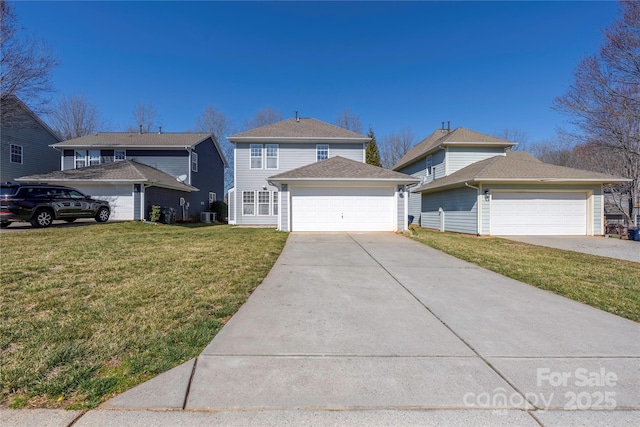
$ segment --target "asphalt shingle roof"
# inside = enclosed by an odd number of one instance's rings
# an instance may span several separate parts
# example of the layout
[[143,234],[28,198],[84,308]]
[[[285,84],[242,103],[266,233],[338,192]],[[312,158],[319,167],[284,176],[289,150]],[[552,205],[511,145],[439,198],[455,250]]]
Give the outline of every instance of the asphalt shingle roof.
[[325,180],[329,179],[360,180],[373,180],[407,182],[418,182],[419,180],[411,176],[379,167],[356,161],[339,156],[336,156],[322,161],[304,166],[279,174],[273,176],[268,179],[275,180],[311,180],[316,179]]
[[409,164],[423,156],[437,147],[445,145],[471,145],[475,144],[482,145],[495,145],[509,147],[517,144],[507,140],[488,135],[461,127],[451,131],[439,129],[417,144],[408,152],[393,166],[393,170],[399,169]]
[[102,181],[111,182],[115,181],[136,182],[143,182],[153,184],[157,186],[186,191],[197,191],[196,188],[178,181],[175,177],[150,166],[130,160],[111,162],[82,168],[31,175],[18,178],[15,181],[22,182],[72,181]]
[[555,182],[563,181],[621,182],[627,179],[607,174],[560,166],[544,163],[524,151],[507,151],[505,156],[496,156],[472,164],[448,176],[437,179],[414,190],[414,192],[429,191],[447,187],[452,187],[462,185],[466,182],[501,181],[551,181]]
[[211,134],[201,133],[155,133],[117,132],[100,132],[54,144],[52,146],[56,148],[91,147],[163,147],[167,148],[174,147],[190,147],[199,143],[212,136]]
[[230,136],[228,139],[232,141],[239,138],[297,138],[320,139],[358,139],[364,142],[371,140],[368,137],[334,125],[329,124],[313,118],[303,118],[297,119],[293,118],[253,129]]

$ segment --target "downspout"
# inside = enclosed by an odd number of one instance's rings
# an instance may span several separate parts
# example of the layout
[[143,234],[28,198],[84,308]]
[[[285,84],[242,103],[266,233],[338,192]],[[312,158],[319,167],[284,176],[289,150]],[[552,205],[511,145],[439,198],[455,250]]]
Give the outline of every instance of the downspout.
[[480,236],[481,220],[481,213],[482,209],[481,202],[480,196],[481,198],[481,191],[480,187],[476,187],[471,185],[466,182],[465,181],[465,186],[474,189],[476,189],[477,193],[477,219],[476,232],[477,236]]

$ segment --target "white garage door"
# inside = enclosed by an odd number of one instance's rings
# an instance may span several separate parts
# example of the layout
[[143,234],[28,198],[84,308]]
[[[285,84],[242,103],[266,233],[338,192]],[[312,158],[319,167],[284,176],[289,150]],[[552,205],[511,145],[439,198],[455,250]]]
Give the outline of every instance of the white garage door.
[[105,200],[109,202],[111,210],[111,214],[110,219],[115,220],[134,220],[134,207],[133,184],[108,185],[97,185],[93,186],[89,185],[81,186],[83,185],[76,186],[77,189],[97,199]]
[[297,188],[292,190],[292,209],[291,214],[293,231],[394,231],[394,188]]
[[586,193],[507,193],[497,192],[492,195],[491,208],[491,235],[587,235],[587,200]]

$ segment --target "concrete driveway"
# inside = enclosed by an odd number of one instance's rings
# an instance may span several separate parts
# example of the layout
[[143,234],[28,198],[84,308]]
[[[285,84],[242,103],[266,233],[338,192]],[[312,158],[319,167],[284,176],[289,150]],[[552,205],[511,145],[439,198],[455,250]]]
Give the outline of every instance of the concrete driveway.
[[579,252],[606,257],[637,262],[640,262],[640,243],[633,241],[611,238],[587,236],[497,236],[507,239],[535,245]]
[[633,322],[492,273],[395,234],[314,234],[292,233],[272,272],[199,357],[105,403],[102,408],[82,415],[73,426],[146,425],[420,425],[636,425],[640,411],[640,326]]

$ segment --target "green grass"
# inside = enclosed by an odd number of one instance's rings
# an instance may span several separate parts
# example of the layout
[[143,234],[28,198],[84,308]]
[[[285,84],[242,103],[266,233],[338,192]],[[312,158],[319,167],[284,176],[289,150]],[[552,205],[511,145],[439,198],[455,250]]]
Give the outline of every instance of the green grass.
[[640,321],[640,263],[619,260],[574,252],[531,245],[499,238],[481,238],[474,236],[440,232],[416,228],[412,232],[412,238],[427,245],[451,255],[506,276],[555,293],[637,322]]
[[93,408],[116,393],[124,391],[198,355],[268,273],[284,246],[288,234],[268,229],[233,229],[227,226],[167,226],[138,223],[109,224],[4,233],[1,238],[2,268],[0,274],[0,407],[30,407]]

